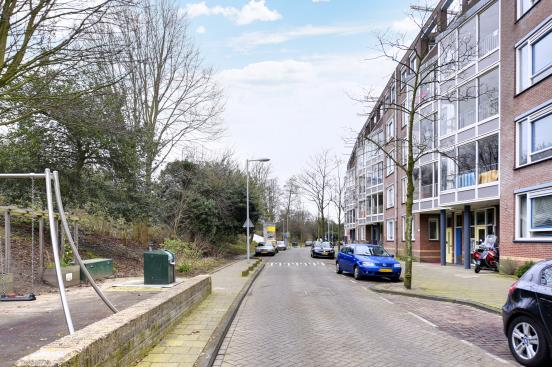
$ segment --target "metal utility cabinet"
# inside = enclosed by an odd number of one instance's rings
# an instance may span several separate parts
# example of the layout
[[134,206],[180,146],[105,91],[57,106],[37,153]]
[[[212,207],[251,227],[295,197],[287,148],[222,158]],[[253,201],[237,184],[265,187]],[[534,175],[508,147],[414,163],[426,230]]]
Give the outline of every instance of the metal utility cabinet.
[[174,253],[166,250],[156,250],[144,252],[144,284],[157,285],[171,284],[175,282],[175,268],[176,258]]

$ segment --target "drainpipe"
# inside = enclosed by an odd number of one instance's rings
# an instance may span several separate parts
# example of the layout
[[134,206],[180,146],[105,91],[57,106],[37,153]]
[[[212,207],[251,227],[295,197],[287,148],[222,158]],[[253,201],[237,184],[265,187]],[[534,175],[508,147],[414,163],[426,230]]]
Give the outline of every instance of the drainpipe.
[[443,266],[447,265],[446,264],[446,210],[441,208],[440,213],[439,223],[440,227],[439,235],[440,241],[440,264]]

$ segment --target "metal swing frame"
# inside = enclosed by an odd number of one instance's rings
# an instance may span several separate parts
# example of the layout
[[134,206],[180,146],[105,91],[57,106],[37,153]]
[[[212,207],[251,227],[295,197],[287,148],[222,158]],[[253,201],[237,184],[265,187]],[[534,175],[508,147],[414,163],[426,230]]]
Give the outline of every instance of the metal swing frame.
[[[113,313],[119,312],[107,298],[99,288],[85,266],[79,254],[71,233],[63,207],[58,172],[56,171],[51,172],[50,169],[45,169],[44,173],[0,173],[0,179],[44,179],[45,181],[48,218],[50,230],[50,235],[60,298],[65,317],[66,322],[69,333],[73,334],[75,331],[69,307],[64,283],[61,271],[61,265],[59,253],[59,246],[54,213],[54,194],[58,211],[62,224],[62,229],[65,233],[72,250],[75,258],[86,278],[100,298]],[[52,190],[52,180],[54,184],[54,193]]]

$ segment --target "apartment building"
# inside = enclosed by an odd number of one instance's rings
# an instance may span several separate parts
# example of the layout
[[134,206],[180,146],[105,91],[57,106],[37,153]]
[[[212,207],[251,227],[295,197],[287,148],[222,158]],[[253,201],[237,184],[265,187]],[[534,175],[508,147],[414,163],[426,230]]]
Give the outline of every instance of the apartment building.
[[405,163],[406,151],[407,117],[403,111],[388,106],[409,106],[412,101],[409,70],[436,65],[434,78],[420,89],[416,97],[420,107],[412,130],[413,138],[428,151],[417,161],[413,175],[415,188],[413,231],[413,254],[418,261],[463,264],[469,266],[469,254],[473,245],[491,234],[497,234],[502,257],[518,261],[552,258],[552,118],[552,22],[552,0],[443,0],[436,6],[424,27],[390,78],[358,136],[347,166],[345,236],[352,242],[379,242],[392,253],[404,253],[406,179],[404,171],[395,165],[389,154],[401,163]]

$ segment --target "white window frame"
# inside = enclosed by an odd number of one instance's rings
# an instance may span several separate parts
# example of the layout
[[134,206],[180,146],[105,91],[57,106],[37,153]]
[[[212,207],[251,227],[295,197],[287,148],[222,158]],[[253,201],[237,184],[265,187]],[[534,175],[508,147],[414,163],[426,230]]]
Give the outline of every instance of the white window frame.
[[394,241],[395,237],[394,238],[395,230],[395,221],[392,219],[386,221],[386,240],[389,241]]
[[[401,217],[402,225],[402,241],[406,241],[406,215],[404,215]],[[412,222],[412,239],[414,242],[415,238],[415,217],[413,213]]]
[[517,19],[519,19],[525,14],[531,10],[540,0],[533,0],[531,5],[524,11],[523,12],[522,5],[522,0],[517,0],[516,8],[517,10]]
[[[542,70],[535,74],[533,74],[533,45],[542,39],[547,36],[552,37],[552,20],[550,20],[539,29],[532,32],[530,36],[520,44],[516,45],[516,88],[517,94],[532,87],[536,83],[552,74],[552,62]],[[526,70],[529,80],[527,80],[527,85],[523,90],[521,87],[522,81],[520,71],[519,73],[521,62],[521,50],[525,47],[529,47],[528,54],[528,60],[525,61],[528,70]]]
[[[550,187],[549,189],[520,193],[516,195],[515,202],[515,239],[519,241],[527,241],[552,242],[552,237],[548,236],[543,236],[539,237],[538,235],[530,236],[530,232],[534,233],[545,232],[552,232],[552,228],[532,228],[531,208],[532,204],[532,199],[545,196],[552,196],[552,190]],[[526,233],[520,233],[520,228],[519,223],[522,209],[526,211]],[[526,196],[526,204],[525,208],[521,208],[520,200],[521,196]]]
[[386,176],[388,176],[394,173],[395,169],[395,163],[392,158],[393,157],[394,159],[395,155],[395,151],[394,149],[390,151],[389,151],[386,156]]
[[390,119],[386,124],[386,134],[387,142],[389,142],[392,138],[396,137],[395,136],[394,119]]
[[[439,220],[436,218],[429,218],[428,221],[428,239],[431,240],[439,240]],[[434,223],[435,223],[436,227],[436,238],[434,238],[430,237],[431,233],[431,224]]]
[[[551,159],[552,157],[547,157],[540,159],[532,160],[531,157],[532,154],[541,153],[546,151],[552,149],[552,147],[549,147],[542,150],[536,152],[532,152],[533,138],[532,124],[535,122],[552,115],[552,105],[551,105],[530,115],[523,119],[516,121],[516,155],[515,159],[517,168],[549,159]],[[521,130],[524,122],[527,122],[526,127],[527,131],[525,131],[525,143],[527,151],[525,152],[527,156],[527,163],[520,163],[521,143],[520,139],[521,134]]]
[[386,188],[386,209],[388,209],[394,207],[395,203],[395,195],[394,184],[390,185]]

